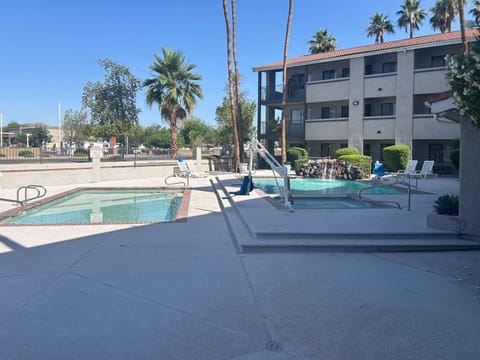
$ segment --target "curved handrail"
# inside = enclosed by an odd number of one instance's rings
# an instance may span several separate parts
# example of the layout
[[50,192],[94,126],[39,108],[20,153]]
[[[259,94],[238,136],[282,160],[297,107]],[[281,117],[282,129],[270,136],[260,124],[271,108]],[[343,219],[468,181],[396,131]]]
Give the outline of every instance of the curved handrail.
[[[21,201],[25,202],[37,199],[45,196],[47,191],[45,187],[41,185],[31,184],[29,185],[22,186],[17,189],[17,202]],[[37,192],[36,196],[29,198],[27,197],[29,188],[30,189],[34,190]],[[24,199],[20,201],[20,194],[21,190],[24,190],[25,194],[24,195]]]
[[[366,198],[362,198],[362,193],[363,191],[372,189],[377,188],[381,188],[386,186],[382,185],[375,185],[377,186],[372,186],[361,188],[358,192],[358,194],[357,194],[360,199],[364,199]],[[380,202],[385,203],[395,204],[399,209],[401,209],[401,205],[397,202],[393,201],[383,200]]]
[[167,181],[169,178],[176,177],[175,175],[171,175],[167,177],[164,180],[165,184],[168,185],[173,185],[182,184],[187,187],[189,186],[189,178],[187,175],[187,183],[183,182],[185,181],[180,181],[172,183],[168,183]]
[[20,205],[22,209],[23,212],[24,209],[24,205],[25,205],[23,201],[21,201],[13,199],[4,198],[0,198],[0,201],[4,201],[16,203]]

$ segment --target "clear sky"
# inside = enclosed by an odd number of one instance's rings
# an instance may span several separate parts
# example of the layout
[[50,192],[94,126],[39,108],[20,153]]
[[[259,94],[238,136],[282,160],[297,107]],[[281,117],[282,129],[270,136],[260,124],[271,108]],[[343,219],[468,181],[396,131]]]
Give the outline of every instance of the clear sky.
[[[21,123],[40,122],[50,125],[58,125],[58,105],[60,101],[62,118],[66,109],[80,110],[82,90],[88,81],[103,81],[104,70],[96,61],[102,58],[108,58],[128,67],[135,76],[143,80],[151,75],[148,66],[153,62],[153,53],[160,54],[163,47],[182,51],[190,63],[197,64],[196,72],[202,76],[201,84],[205,98],[199,101],[194,111],[194,116],[210,124],[215,125],[215,110],[222,102],[227,81],[226,39],[222,0],[191,0],[179,1],[145,0],[128,1],[98,0],[17,0],[0,2],[0,111],[3,115],[3,126],[13,121]],[[374,38],[367,38],[365,31],[371,16],[376,12],[385,13],[395,25],[402,0],[341,0],[335,1],[295,0],[289,51],[289,58],[309,53],[307,43],[317,30],[324,28],[335,37],[339,48],[346,48],[374,43]],[[240,71],[243,77],[242,88],[253,101],[257,99],[257,74],[252,71],[252,67],[282,60],[289,0],[237,0],[237,43]],[[138,93],[137,102],[142,111],[139,116],[141,126],[163,124],[156,106],[150,109],[145,105],[144,91]],[[404,30],[395,28],[396,33],[385,35],[385,42],[408,37]],[[421,35],[433,34],[428,19],[416,34]],[[435,0],[421,0],[422,9],[431,9]],[[469,0],[466,11],[470,9],[472,0]]]

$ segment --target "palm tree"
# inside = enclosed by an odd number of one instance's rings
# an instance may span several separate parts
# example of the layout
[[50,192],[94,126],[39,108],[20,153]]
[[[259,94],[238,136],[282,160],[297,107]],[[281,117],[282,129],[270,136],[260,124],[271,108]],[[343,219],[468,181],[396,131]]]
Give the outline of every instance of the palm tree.
[[420,8],[420,0],[405,0],[405,4],[401,5],[401,10],[397,11],[397,14],[399,17],[397,21],[397,26],[400,28],[405,28],[406,33],[409,29],[410,34],[410,38],[414,38],[413,37],[414,30],[418,30],[420,25],[422,25],[426,15],[426,11]]
[[236,111],[237,116],[238,138],[239,158],[239,162],[244,162],[244,151],[241,150],[244,148],[243,129],[244,126],[243,121],[241,106],[240,74],[239,71],[236,40],[237,39],[236,32],[236,0],[231,0],[232,16],[232,46],[234,66],[235,99]]
[[293,12],[294,0],[289,0],[289,7],[286,32],[284,47],[283,67],[282,90],[282,109],[281,132],[281,146],[282,150],[281,159],[282,165],[286,163],[287,160],[286,155],[286,106],[287,88],[286,84],[287,70],[287,66],[288,52],[290,33],[291,23]]
[[370,22],[368,28],[366,29],[367,37],[375,36],[375,43],[383,43],[384,39],[383,37],[384,33],[394,33],[394,29],[393,25],[389,19],[388,21],[388,16],[377,12],[370,18]]
[[478,26],[480,25],[480,1],[478,0],[474,0],[473,4],[473,8],[471,9],[469,13],[475,18],[475,25]]
[[239,137],[237,119],[237,111],[235,90],[233,74],[232,67],[232,39],[229,13],[228,12],[228,5],[226,0],[223,0],[223,4],[224,16],[226,26],[227,46],[227,60],[228,72],[229,94],[230,106],[232,119],[232,123],[234,146],[235,170],[239,169],[240,163],[240,156]]
[[430,22],[434,30],[439,29],[442,33],[447,32],[451,32],[451,27],[457,13],[457,7],[456,0],[437,0],[435,4],[431,9],[432,15]]
[[468,44],[466,36],[465,25],[464,12],[464,8],[465,0],[457,0],[457,6],[459,15],[462,44],[463,51],[466,52],[468,51]]
[[169,125],[171,130],[171,140],[172,158],[177,159],[177,120],[184,120],[187,116],[191,116],[198,98],[203,98],[202,90],[197,81],[201,80],[201,76],[192,72],[196,65],[187,63],[184,56],[181,52],[162,48],[163,58],[154,54],[154,63],[148,67],[153,71],[153,77],[144,81],[143,86],[147,88],[146,93],[146,102],[150,107],[155,103],[158,105],[162,119],[166,121]]
[[323,29],[318,30],[313,36],[313,40],[308,41],[306,45],[309,45],[309,50],[311,54],[323,53],[328,52],[335,51],[337,48],[336,41],[335,37],[328,34],[327,30]]

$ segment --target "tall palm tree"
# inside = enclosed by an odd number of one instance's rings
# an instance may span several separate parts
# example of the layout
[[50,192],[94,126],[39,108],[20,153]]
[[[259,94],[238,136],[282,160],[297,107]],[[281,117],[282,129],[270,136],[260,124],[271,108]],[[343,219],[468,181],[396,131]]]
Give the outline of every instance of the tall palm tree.
[[187,63],[184,56],[181,52],[162,48],[162,53],[163,57],[153,54],[154,60],[153,64],[149,66],[153,73],[153,77],[144,81],[143,86],[147,88],[146,93],[146,102],[151,107],[154,103],[158,105],[161,114],[161,118],[169,124],[171,131],[171,140],[172,158],[177,159],[177,120],[184,120],[187,116],[191,116],[198,98],[203,98],[201,87],[196,81],[201,80],[201,76],[192,72],[196,65]]
[[420,0],[405,0],[405,2],[397,13],[399,17],[397,21],[397,26],[400,28],[405,28],[406,33],[409,29],[410,34],[410,38],[414,38],[413,37],[414,30],[418,30],[426,16],[425,10],[420,8]]
[[309,45],[309,50],[311,54],[323,53],[328,52],[334,51],[337,49],[336,38],[328,34],[327,29],[321,29],[313,35],[313,40],[308,41],[306,45]]
[[447,32],[451,32],[451,27],[457,13],[457,5],[456,0],[437,0],[434,6],[430,10],[432,13],[432,17],[430,18],[430,22],[434,30],[439,29],[443,33]]
[[478,0],[474,0],[473,4],[473,8],[471,9],[469,13],[474,17],[475,21],[475,25],[478,26],[480,25],[480,1]]
[[239,71],[236,40],[237,39],[236,32],[236,0],[231,0],[232,16],[232,46],[234,66],[235,99],[236,112],[237,116],[238,137],[239,157],[239,162],[244,162],[244,142],[242,134],[243,134],[243,126],[244,128],[241,106],[240,74]]
[[389,19],[388,21],[388,16],[377,12],[370,18],[370,23],[366,30],[367,34],[367,37],[375,36],[375,43],[384,43],[384,36],[383,38],[384,33],[394,33],[394,29],[393,25]]
[[227,58],[228,72],[229,94],[230,105],[232,121],[232,125],[234,142],[234,148],[235,170],[238,170],[240,165],[240,156],[239,137],[237,119],[237,111],[235,90],[233,74],[232,67],[232,40],[230,20],[227,1],[223,0],[223,4],[224,16],[226,26],[227,46]]
[[463,51],[466,52],[468,51],[468,44],[466,36],[465,25],[464,12],[464,8],[465,0],[457,0],[457,6],[459,15],[462,44]]
[[287,69],[288,51],[290,34],[291,24],[293,13],[294,0],[289,0],[289,7],[286,32],[284,47],[283,67],[282,90],[282,109],[281,132],[281,146],[282,150],[281,159],[282,164],[285,164],[287,160],[286,155],[286,107],[287,87],[286,85]]

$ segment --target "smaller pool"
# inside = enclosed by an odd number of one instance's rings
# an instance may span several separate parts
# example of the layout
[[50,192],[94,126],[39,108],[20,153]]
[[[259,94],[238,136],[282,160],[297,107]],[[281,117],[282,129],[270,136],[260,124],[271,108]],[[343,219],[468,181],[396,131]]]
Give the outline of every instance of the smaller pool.
[[18,215],[9,217],[0,221],[0,224],[35,225],[87,224],[149,223],[175,221],[182,199],[183,193],[177,190],[159,189],[82,189],[39,206],[29,209]]
[[[306,196],[302,196],[298,197],[294,197],[292,207],[295,209],[362,209],[375,207],[371,203],[347,196],[326,196],[322,197]],[[277,202],[281,201],[281,198],[277,197],[275,199]]]
[[[370,187],[371,185],[364,182],[344,180],[328,180],[304,178],[295,178],[290,180],[290,189],[293,196],[298,195],[339,195],[358,194],[358,191],[363,188]],[[253,180],[254,186],[260,189],[267,194],[278,194],[278,185],[283,187],[283,181],[282,179],[264,178],[254,178]],[[364,194],[399,194],[403,193],[402,190],[389,187],[377,187],[377,188],[363,191]]]

